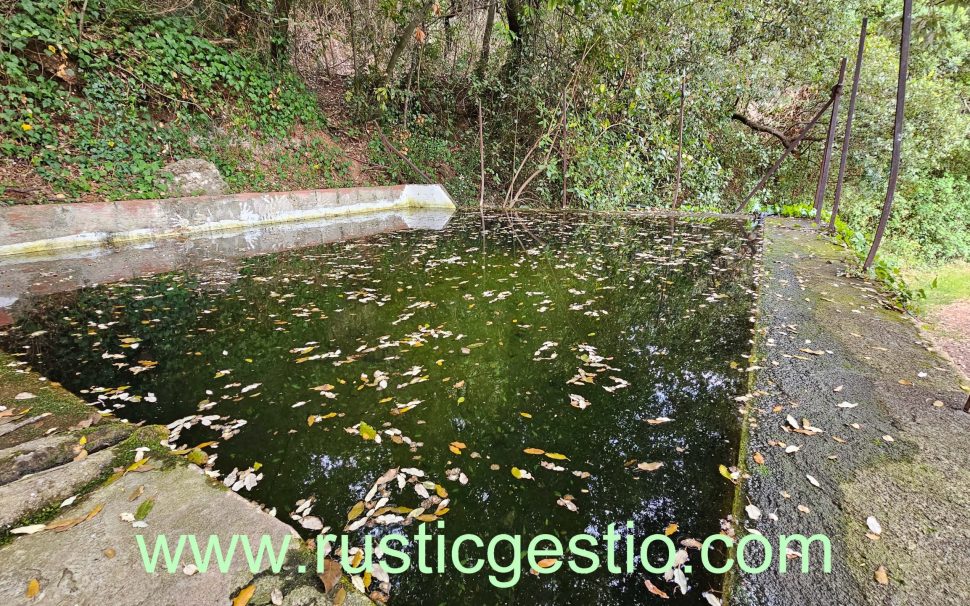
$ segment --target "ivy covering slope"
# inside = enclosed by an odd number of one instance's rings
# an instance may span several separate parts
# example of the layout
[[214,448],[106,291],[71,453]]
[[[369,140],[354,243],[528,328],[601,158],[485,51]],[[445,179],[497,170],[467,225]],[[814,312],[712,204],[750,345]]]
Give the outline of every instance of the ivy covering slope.
[[214,160],[235,188],[259,188],[271,182],[273,169],[288,161],[292,168],[316,166],[316,175],[284,174],[304,185],[341,179],[347,162],[323,140],[312,141],[297,152],[286,150],[274,155],[277,164],[247,171],[245,147],[232,144],[241,137],[256,143],[280,142],[296,128],[318,129],[326,124],[313,95],[290,69],[273,69],[260,54],[229,50],[200,35],[194,19],[177,15],[157,17],[134,12],[115,0],[92,0],[84,3],[53,0],[21,0],[0,24],[0,155],[27,163],[62,199],[158,197],[162,166],[171,160],[194,156]]

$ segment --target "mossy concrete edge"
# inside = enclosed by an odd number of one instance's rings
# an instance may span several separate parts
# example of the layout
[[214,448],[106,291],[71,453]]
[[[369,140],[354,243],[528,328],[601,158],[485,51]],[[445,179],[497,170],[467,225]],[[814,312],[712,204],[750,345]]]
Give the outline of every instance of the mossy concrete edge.
[[27,255],[80,247],[109,247],[167,238],[189,237],[200,234],[249,228],[256,226],[308,221],[386,211],[424,209],[457,210],[453,200],[441,185],[408,185],[384,187],[328,189],[151,200],[8,207],[0,210],[0,256]]

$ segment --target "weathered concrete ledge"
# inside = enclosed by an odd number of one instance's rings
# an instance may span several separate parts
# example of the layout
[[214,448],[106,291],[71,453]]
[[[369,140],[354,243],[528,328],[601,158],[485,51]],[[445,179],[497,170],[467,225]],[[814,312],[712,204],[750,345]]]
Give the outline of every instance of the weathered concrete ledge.
[[[201,470],[161,445],[168,432],[161,426],[136,427],[99,413],[63,388],[38,376],[6,354],[0,352],[0,406],[10,413],[0,418],[0,441],[0,466],[19,462],[19,469],[0,478],[0,604],[26,606],[35,604],[114,605],[228,604],[246,588],[253,593],[248,606],[332,606],[340,601],[344,606],[374,606],[345,579],[329,589],[313,573],[316,555],[307,550],[292,527],[203,474]],[[143,535],[150,552],[158,535],[166,535],[174,551],[179,535],[194,534],[203,542],[214,533],[227,545],[232,535],[246,535],[255,547],[264,535],[274,538],[274,549],[290,536],[284,567],[274,574],[267,557],[255,573],[238,551],[225,573],[215,566],[204,572],[184,568],[194,561],[186,548],[172,574],[161,561],[153,574],[146,571],[135,536]],[[45,527],[34,534],[10,534],[11,529],[34,525]],[[133,467],[137,452],[143,451],[145,464]],[[74,446],[64,458],[62,444]],[[141,527],[130,522],[137,514]],[[16,398],[26,392],[30,399]]]
[[149,200],[9,207],[0,209],[0,256],[42,253],[69,248],[113,245],[280,223],[304,221],[382,211],[410,209],[455,209],[454,202],[441,185],[409,185],[383,187],[329,189]]

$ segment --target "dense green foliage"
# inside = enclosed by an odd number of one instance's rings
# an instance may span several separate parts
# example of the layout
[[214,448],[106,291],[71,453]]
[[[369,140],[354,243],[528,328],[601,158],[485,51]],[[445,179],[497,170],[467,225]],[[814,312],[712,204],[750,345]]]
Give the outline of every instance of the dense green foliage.
[[[163,164],[190,155],[214,160],[234,189],[261,189],[278,185],[317,186],[362,182],[340,151],[318,136],[290,146],[294,134],[322,129],[351,141],[375,181],[415,181],[428,177],[444,182],[460,204],[477,204],[482,179],[487,203],[595,208],[670,207],[677,198],[687,208],[731,211],[829,95],[841,56],[848,56],[850,75],[861,18],[869,17],[869,33],[842,206],[845,223],[867,238],[877,221],[887,183],[898,61],[901,2],[888,0],[682,0],[606,2],[602,0],[408,0],[376,3],[267,0],[200,1],[183,6],[170,2],[16,0],[0,27],[0,154],[31,163],[44,180],[71,200],[92,191],[102,197],[155,196]],[[896,204],[884,250],[908,262],[938,262],[970,256],[970,13],[964,0],[916,5],[903,164]],[[814,193],[827,117],[756,199],[752,208],[810,202]],[[268,154],[239,143],[243,139],[270,142]],[[681,86],[685,92],[682,148],[679,144]],[[682,156],[682,179],[677,185],[677,157]],[[378,129],[409,162],[383,142]],[[849,104],[842,103],[840,130]],[[304,82],[326,102],[321,106]]]
[[[322,119],[313,97],[291,71],[268,71],[259,55],[228,51],[197,34],[192,20],[176,15],[158,18],[125,12],[123,6],[114,0],[88,1],[82,22],[81,3],[66,3],[54,0],[20,0],[18,9],[0,24],[0,62],[3,66],[3,84],[0,88],[0,152],[9,157],[28,159],[46,181],[71,196],[95,190],[108,197],[143,197],[157,194],[159,171],[166,160],[195,153],[218,158],[219,138],[210,132],[218,128],[224,139],[242,131],[266,137],[283,137],[295,123],[318,124]],[[228,168],[231,158],[216,162]]]
[[[460,164],[473,167],[477,158],[477,102],[483,105],[487,179],[492,201],[509,203],[528,174],[538,173],[514,202],[603,208],[671,206],[674,198],[681,82],[686,89],[681,196],[687,207],[732,210],[783,148],[781,140],[731,118],[736,114],[791,139],[828,97],[841,56],[849,56],[849,75],[862,16],[868,16],[870,25],[843,204],[844,218],[858,232],[871,235],[885,196],[894,117],[901,2],[859,2],[764,0],[737,2],[600,2],[593,0],[500,3],[487,60],[481,48],[481,5],[452,2],[447,9],[434,4],[421,20],[422,34],[410,47],[412,56],[387,73],[387,46],[406,31],[401,25],[427,7],[423,4],[383,5],[365,21],[339,18],[332,23],[354,54],[354,96],[367,117],[379,98],[384,124],[421,135],[414,143],[436,136],[471,157]],[[967,180],[970,175],[970,68],[970,17],[963,1],[917,6],[909,84],[903,171],[886,249],[908,260],[937,261],[966,256],[970,239]],[[803,204],[813,197],[827,117],[756,201],[762,204]],[[459,192],[464,200],[475,201],[477,191]],[[844,124],[848,103],[843,103],[839,121]],[[538,148],[523,162],[524,155],[537,142]],[[832,170],[829,204],[837,171]],[[416,120],[433,116],[419,128]]]

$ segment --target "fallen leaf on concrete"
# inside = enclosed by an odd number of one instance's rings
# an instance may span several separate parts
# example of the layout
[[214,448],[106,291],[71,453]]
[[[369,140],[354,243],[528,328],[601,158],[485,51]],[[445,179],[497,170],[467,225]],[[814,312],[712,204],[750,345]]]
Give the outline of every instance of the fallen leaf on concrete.
[[241,590],[232,601],[232,606],[246,606],[249,602],[255,592],[255,584],[251,584]]
[[35,524],[21,527],[11,530],[11,534],[19,534],[30,535],[41,531],[46,528],[46,524]]
[[24,594],[26,598],[31,599],[35,598],[40,592],[40,582],[36,579],[30,579],[27,584],[27,588]]
[[881,585],[888,585],[889,581],[887,569],[881,564],[876,570],[874,574],[874,579]]
[[762,513],[760,509],[752,504],[746,506],[745,510],[747,514],[752,520],[757,521],[761,518]]
[[880,535],[882,531],[881,525],[877,519],[873,516],[869,516],[866,520],[866,524],[871,532],[876,535]]
[[758,464],[760,465],[764,465],[765,464],[765,460],[763,455],[759,452],[755,452],[753,456],[753,460]]
[[140,497],[144,493],[145,487],[144,485],[140,485],[134,489],[129,496],[129,501],[134,501]]
[[807,480],[813,485],[813,486],[821,488],[820,484],[816,478],[815,478],[811,475],[806,475]]

